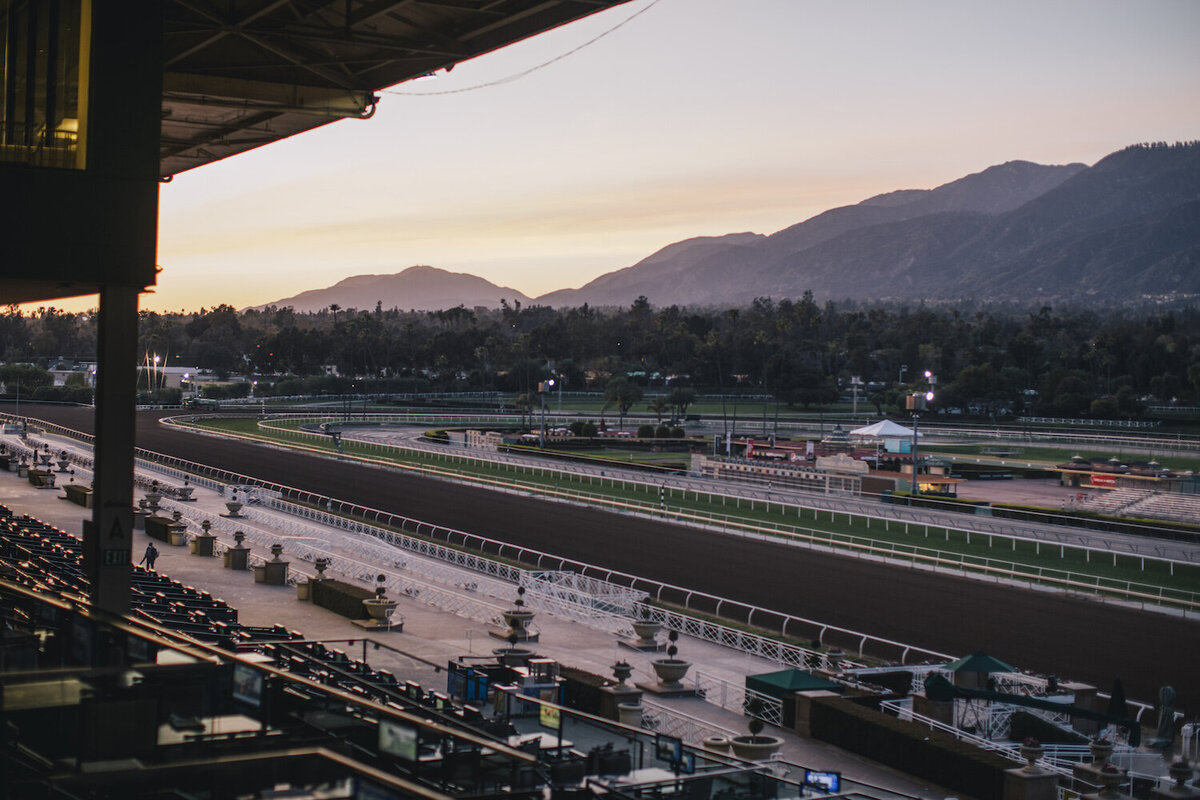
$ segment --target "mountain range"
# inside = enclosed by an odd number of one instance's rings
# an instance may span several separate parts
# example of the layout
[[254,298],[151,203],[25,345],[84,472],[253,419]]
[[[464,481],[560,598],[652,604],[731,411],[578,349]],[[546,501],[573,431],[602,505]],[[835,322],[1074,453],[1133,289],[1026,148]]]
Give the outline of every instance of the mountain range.
[[900,190],[827,211],[770,235],[746,233],[694,238],[671,244],[631,266],[601,276],[579,288],[558,290],[534,299],[474,276],[421,266],[390,275],[358,276],[270,304],[315,311],[335,303],[345,308],[392,308],[433,310],[461,305],[497,307],[501,299],[554,306],[625,306],[644,295],[653,305],[744,305],[759,297],[798,298],[810,290],[816,299],[897,300],[973,298],[1027,303],[1056,300],[1116,304],[1140,297],[1200,295],[1200,142],[1172,145],[1137,145],[1111,154],[1090,167],[1080,163],[1048,166],[1013,160],[929,190]]

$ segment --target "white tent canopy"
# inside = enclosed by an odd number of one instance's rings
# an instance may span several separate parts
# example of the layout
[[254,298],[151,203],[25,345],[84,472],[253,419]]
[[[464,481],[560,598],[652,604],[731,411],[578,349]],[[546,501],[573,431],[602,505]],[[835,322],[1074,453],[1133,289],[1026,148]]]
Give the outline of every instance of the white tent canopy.
[[[852,430],[849,434],[856,436],[884,438],[907,437],[913,436],[913,431],[886,419],[868,426]],[[918,436],[923,435],[918,432]]]

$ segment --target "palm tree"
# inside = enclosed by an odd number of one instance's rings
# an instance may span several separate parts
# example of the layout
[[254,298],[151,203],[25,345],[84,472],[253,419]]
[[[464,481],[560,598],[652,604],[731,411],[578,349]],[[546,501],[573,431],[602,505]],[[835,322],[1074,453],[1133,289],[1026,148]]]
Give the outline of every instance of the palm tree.
[[605,400],[617,404],[620,416],[620,426],[623,431],[624,416],[633,405],[642,398],[642,389],[623,376],[618,376],[611,379],[605,387]]
[[656,424],[661,426],[663,414],[672,408],[672,404],[664,396],[655,396],[646,408],[656,414],[657,421]]

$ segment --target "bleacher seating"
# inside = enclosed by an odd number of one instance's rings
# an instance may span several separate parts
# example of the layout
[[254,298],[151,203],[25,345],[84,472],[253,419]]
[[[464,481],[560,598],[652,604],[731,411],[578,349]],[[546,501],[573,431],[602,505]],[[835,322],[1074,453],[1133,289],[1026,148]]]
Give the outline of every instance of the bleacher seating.
[[[281,626],[258,627],[239,624],[237,611],[222,600],[153,571],[133,565],[131,575],[131,613],[204,641],[233,648],[253,646],[262,642],[300,639],[300,635]],[[82,566],[82,543],[80,539],[30,517],[15,515],[8,509],[0,505],[0,559],[22,583],[44,587],[58,593],[88,594],[89,585]]]
[[1200,496],[1175,493],[1154,492],[1125,508],[1122,513],[1125,516],[1133,516],[1193,523],[1200,521]]

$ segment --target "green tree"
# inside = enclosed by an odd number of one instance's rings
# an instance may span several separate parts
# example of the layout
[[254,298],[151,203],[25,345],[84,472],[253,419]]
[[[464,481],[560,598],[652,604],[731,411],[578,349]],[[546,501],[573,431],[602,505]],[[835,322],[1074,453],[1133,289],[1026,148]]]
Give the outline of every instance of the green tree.
[[648,405],[647,409],[656,415],[656,423],[661,424],[663,414],[672,408],[672,405],[668,399],[660,395],[653,398]]
[[643,395],[642,388],[633,383],[626,376],[618,376],[611,379],[605,387],[605,400],[618,406],[620,418],[620,426],[623,430],[624,418],[629,409],[641,399]]
[[679,418],[685,417],[687,409],[691,404],[695,402],[696,396],[695,390],[689,387],[677,387],[672,389],[668,397],[669,402],[677,409],[677,413]]
[[7,393],[14,394],[18,391],[23,395],[32,395],[37,388],[53,385],[53,377],[49,371],[37,365],[22,363],[0,365],[0,383],[4,384]]

